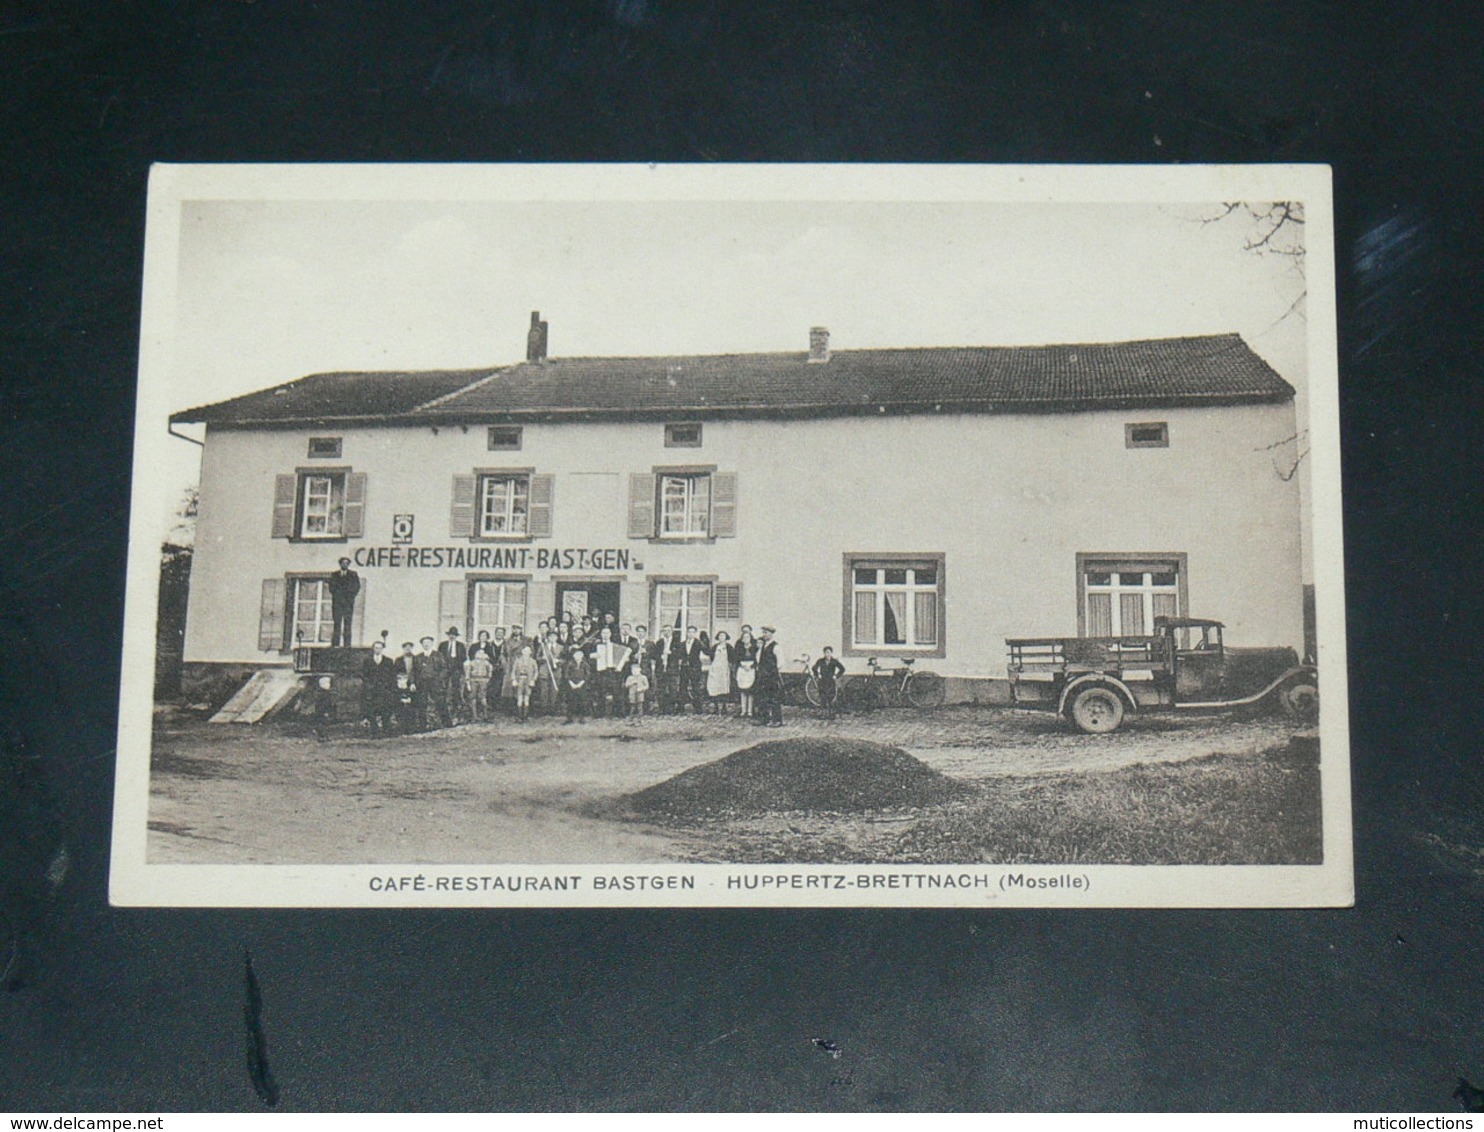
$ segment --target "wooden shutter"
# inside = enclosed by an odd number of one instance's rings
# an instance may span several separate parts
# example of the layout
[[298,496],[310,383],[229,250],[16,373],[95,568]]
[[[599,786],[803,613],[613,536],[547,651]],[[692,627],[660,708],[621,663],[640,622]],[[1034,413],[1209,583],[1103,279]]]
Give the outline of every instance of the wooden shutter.
[[628,510],[628,538],[653,538],[656,533],[655,513],[656,477],[653,473],[631,473],[630,480]]
[[285,642],[286,582],[283,577],[262,579],[258,649],[262,651],[279,651],[286,647]]
[[740,623],[743,619],[742,606],[742,583],[716,583],[714,590],[714,613],[716,621]]
[[363,574],[360,579],[360,585],[353,611],[351,630],[351,639],[343,643],[348,646],[358,646],[365,640],[364,633],[365,612],[367,596],[367,579]]
[[711,537],[736,537],[737,487],[737,474],[730,472],[717,472],[712,477]]
[[294,526],[298,480],[296,474],[276,475],[272,521],[271,538],[291,538],[295,534]]
[[449,628],[457,627],[462,635],[467,635],[470,630],[467,624],[467,583],[462,580],[446,580],[439,583],[439,606],[437,636],[440,640],[444,639]]
[[348,538],[359,538],[364,536],[364,515],[367,485],[367,473],[349,473],[347,477],[344,525],[344,535]]
[[454,475],[452,485],[452,501],[450,517],[450,538],[472,538],[474,530],[476,479],[473,475]]
[[550,537],[552,532],[554,485],[554,474],[534,474],[530,476],[529,493],[529,509],[527,529],[530,537]]

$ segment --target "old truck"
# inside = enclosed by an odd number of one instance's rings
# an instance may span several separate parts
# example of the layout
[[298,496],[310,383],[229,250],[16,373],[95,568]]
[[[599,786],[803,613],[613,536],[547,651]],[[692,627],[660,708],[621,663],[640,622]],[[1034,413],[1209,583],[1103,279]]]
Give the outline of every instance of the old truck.
[[1136,712],[1214,713],[1271,707],[1298,719],[1317,719],[1318,687],[1316,666],[1301,662],[1292,648],[1231,648],[1223,643],[1223,622],[1189,617],[1155,617],[1153,636],[1008,639],[1010,691],[1013,705],[1058,712],[1084,733],[1101,734],[1117,730],[1128,714]]

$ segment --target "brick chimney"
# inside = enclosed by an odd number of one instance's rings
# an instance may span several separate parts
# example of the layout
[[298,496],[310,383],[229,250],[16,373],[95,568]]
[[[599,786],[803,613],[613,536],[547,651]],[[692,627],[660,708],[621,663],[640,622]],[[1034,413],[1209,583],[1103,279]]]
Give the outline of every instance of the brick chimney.
[[546,321],[541,320],[539,311],[532,311],[531,316],[531,322],[527,338],[527,362],[543,362],[547,361],[548,341],[548,325]]
[[822,363],[830,360],[829,335],[829,328],[816,326],[810,328],[810,345],[808,361],[812,363]]

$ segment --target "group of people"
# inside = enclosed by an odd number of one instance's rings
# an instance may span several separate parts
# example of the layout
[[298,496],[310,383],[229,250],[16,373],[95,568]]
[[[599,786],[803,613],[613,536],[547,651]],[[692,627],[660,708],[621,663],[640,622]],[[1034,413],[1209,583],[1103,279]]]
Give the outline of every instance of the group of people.
[[760,725],[782,726],[783,687],[773,628],[742,626],[736,642],[723,630],[713,637],[693,626],[650,636],[646,625],[622,623],[610,612],[598,618],[566,616],[540,622],[529,636],[521,625],[480,632],[472,645],[462,641],[457,627],[449,627],[441,644],[431,636],[402,643],[399,656],[390,654],[383,634],[362,666],[364,713],[373,735],[389,733],[394,728],[404,733],[491,719],[499,713],[524,721],[534,712],[565,715],[567,724],[593,716],[638,719],[656,712],[735,713]]

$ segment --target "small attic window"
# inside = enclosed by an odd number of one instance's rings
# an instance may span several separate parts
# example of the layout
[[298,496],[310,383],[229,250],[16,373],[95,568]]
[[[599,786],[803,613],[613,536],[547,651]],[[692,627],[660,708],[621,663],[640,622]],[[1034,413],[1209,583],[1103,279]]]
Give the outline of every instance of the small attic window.
[[1169,444],[1168,422],[1145,422],[1125,424],[1125,440],[1127,448],[1167,448]]
[[342,437],[310,437],[308,443],[308,459],[340,459],[342,455]]
[[488,451],[512,451],[521,449],[523,440],[523,430],[521,426],[491,426],[488,430]]
[[690,423],[673,423],[665,425],[665,446],[673,448],[678,447],[702,447],[702,423],[692,422]]

